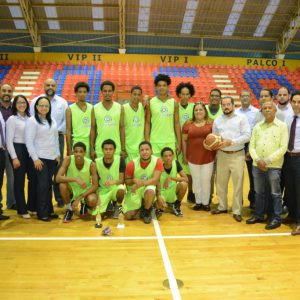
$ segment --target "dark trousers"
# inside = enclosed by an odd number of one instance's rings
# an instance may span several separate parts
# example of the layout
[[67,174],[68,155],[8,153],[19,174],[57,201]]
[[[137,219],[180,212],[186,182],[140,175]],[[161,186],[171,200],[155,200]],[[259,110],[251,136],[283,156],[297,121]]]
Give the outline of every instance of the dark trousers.
[[[16,201],[18,214],[26,214],[28,210],[32,211],[36,211],[36,203],[37,199],[36,194],[36,183],[37,185],[36,174],[33,162],[29,155],[25,144],[14,143],[14,147],[16,152],[17,157],[19,160],[21,165],[18,169],[13,169],[14,177],[14,194]],[[26,173],[28,180],[28,193],[27,200],[28,198],[27,206],[26,203],[24,190],[25,186],[25,177]]]
[[[59,147],[61,160],[59,166],[58,164],[55,170],[55,175],[56,175],[63,161],[64,155],[64,136],[63,134],[59,134]],[[59,185],[54,179],[53,188],[55,199],[58,202],[63,202],[63,201],[60,194],[59,187]]]
[[285,174],[285,193],[289,211],[289,216],[296,219],[297,226],[300,226],[300,157],[290,157],[287,153],[285,156],[285,166],[284,170]]
[[[5,166],[5,153],[4,149],[0,149],[0,192],[2,191],[3,181]],[[0,200],[0,211],[2,211],[2,205]]]
[[54,174],[56,166],[56,160],[42,159],[41,157],[40,159],[43,163],[43,167],[41,171],[36,170],[37,180],[37,214],[39,218],[46,218],[50,216],[54,212],[53,208],[52,199],[52,181]]
[[246,160],[246,162],[248,173],[250,187],[248,195],[248,199],[251,205],[253,205],[255,202],[255,197],[254,180],[252,170],[253,165],[253,161],[252,159],[250,160]]

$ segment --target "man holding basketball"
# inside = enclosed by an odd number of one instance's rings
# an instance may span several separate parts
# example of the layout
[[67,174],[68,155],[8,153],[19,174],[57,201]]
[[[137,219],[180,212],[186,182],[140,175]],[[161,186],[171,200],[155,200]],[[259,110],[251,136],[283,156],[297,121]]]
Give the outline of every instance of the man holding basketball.
[[227,213],[228,209],[228,201],[227,197],[229,180],[231,175],[234,188],[232,203],[233,218],[238,222],[242,222],[241,210],[242,212],[243,185],[243,181],[245,157],[244,147],[245,143],[249,142],[251,133],[249,124],[245,116],[239,115],[234,111],[234,99],[228,96],[221,99],[221,106],[223,111],[223,115],[217,117],[213,125],[213,133],[220,134],[223,140],[219,147],[217,154],[217,193],[219,201],[218,209],[212,212],[212,214],[218,214]]

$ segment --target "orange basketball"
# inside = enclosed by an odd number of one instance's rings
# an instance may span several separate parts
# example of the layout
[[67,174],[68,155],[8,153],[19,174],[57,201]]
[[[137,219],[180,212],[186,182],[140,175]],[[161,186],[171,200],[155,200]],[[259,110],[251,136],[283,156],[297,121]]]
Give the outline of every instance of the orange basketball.
[[209,133],[203,143],[204,147],[209,150],[212,150],[218,148],[218,147],[222,141],[222,137],[218,135],[211,133],[210,135]]

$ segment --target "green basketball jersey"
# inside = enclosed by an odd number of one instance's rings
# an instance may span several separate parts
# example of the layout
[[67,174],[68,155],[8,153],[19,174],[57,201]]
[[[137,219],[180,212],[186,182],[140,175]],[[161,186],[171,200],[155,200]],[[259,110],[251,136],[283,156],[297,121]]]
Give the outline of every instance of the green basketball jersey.
[[166,190],[163,186],[165,181],[168,177],[177,177],[177,171],[176,160],[173,160],[172,162],[172,166],[170,174],[169,174],[164,170],[161,175],[160,179],[161,191],[172,189],[172,187],[176,186],[176,182],[172,180],[169,184],[169,188],[167,189]]
[[223,113],[221,106],[220,104],[218,112],[214,115],[212,114],[209,108],[209,105],[204,106],[206,107],[208,114],[209,118],[213,120],[215,120],[217,116],[218,117],[220,115],[224,114]]
[[101,192],[104,190],[109,190],[112,188],[110,187],[106,187],[104,183],[108,180],[119,180],[119,176],[120,172],[119,173],[120,163],[120,156],[118,155],[114,155],[114,160],[110,168],[106,168],[103,161],[104,158],[102,157],[95,160],[97,171],[100,178],[99,181],[99,185]]
[[176,139],[174,125],[174,119],[175,101],[172,97],[165,102],[163,102],[156,97],[155,97],[150,100],[151,122],[151,130],[150,139],[151,143],[162,144],[168,144],[175,143]]
[[69,185],[71,186],[73,194],[73,199],[74,199],[91,187],[91,174],[90,170],[91,160],[85,157],[84,158],[84,165],[82,169],[80,170],[76,167],[74,154],[73,156],[72,154],[70,157],[70,162],[66,175],[68,177],[79,178],[83,180],[86,184],[87,186],[85,189],[81,188],[78,184],[74,182],[70,182]]
[[135,178],[143,180],[147,180],[153,177],[154,172],[157,162],[158,158],[152,155],[151,158],[151,160],[147,167],[144,169],[141,167],[140,162],[140,158],[135,159],[133,160],[134,164],[134,178]]
[[194,104],[192,103],[188,103],[188,106],[184,108],[183,106],[179,104],[179,116],[180,128],[182,129],[184,123],[188,120],[192,119],[193,115],[193,110]]
[[131,107],[129,103],[127,103],[123,106],[124,108],[124,115],[125,137],[125,144],[126,152],[129,154],[138,154],[139,152],[139,145],[144,139],[144,111],[143,104],[139,103],[137,112]]
[[111,139],[115,141],[116,145],[116,153],[120,153],[121,149],[120,134],[120,129],[119,131],[121,112],[121,105],[114,101],[112,107],[108,110],[103,106],[102,102],[95,105],[94,108],[95,117],[97,128],[97,135],[95,145],[95,150],[98,158],[99,157],[103,156],[102,148],[101,148],[103,141],[107,139]]
[[86,145],[87,149],[87,155],[89,155],[90,136],[91,126],[91,118],[92,106],[90,103],[86,103],[86,110],[82,111],[76,103],[73,103],[70,107],[71,112],[72,124],[72,140],[74,145],[77,142],[82,142]]

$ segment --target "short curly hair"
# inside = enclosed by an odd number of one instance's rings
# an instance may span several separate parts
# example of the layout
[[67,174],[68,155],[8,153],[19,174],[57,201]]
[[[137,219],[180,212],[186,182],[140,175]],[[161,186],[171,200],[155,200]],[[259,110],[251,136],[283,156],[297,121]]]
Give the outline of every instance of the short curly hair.
[[185,82],[182,82],[178,84],[176,88],[176,94],[179,98],[179,95],[181,92],[183,88],[187,88],[188,89],[191,96],[192,97],[193,97],[195,93],[195,89],[193,85],[189,82],[183,83]]
[[156,87],[158,83],[158,82],[162,81],[166,82],[168,86],[171,84],[171,79],[168,75],[164,74],[158,74],[155,78],[154,83]]

